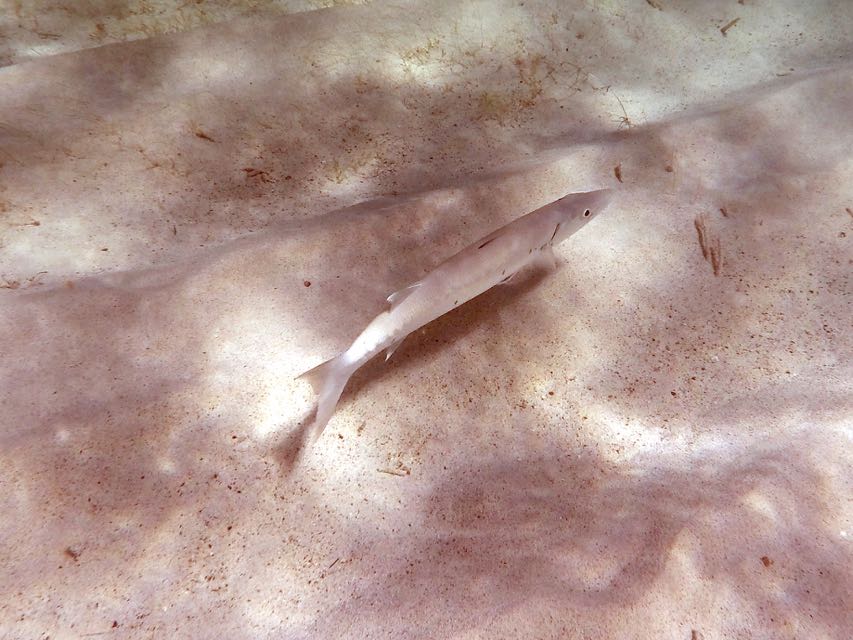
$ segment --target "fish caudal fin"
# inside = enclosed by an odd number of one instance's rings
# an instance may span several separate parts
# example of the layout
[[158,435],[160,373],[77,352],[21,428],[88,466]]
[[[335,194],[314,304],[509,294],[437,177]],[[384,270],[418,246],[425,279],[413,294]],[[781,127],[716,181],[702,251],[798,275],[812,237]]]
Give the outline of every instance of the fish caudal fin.
[[321,435],[326,425],[333,415],[339,399],[345,387],[355,368],[344,363],[341,354],[301,374],[297,379],[304,379],[310,383],[318,397],[317,411],[313,425],[316,440]]

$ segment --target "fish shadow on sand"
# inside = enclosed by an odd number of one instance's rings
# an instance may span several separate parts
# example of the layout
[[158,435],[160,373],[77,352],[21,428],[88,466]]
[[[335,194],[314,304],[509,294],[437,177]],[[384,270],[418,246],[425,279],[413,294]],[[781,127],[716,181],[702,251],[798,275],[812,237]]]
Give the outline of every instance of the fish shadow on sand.
[[[511,282],[495,286],[464,304],[434,320],[408,336],[392,358],[387,362],[382,354],[372,359],[352,375],[337,406],[337,413],[367,389],[387,377],[417,366],[421,366],[443,350],[494,319],[496,311],[508,307],[520,298],[533,292],[548,276],[555,276],[556,272],[538,266],[521,271]],[[317,436],[313,423],[317,408],[315,404],[286,435],[273,445],[273,457],[288,474],[297,468]],[[354,327],[352,339],[362,328]],[[559,265],[557,271],[570,268],[566,265]]]

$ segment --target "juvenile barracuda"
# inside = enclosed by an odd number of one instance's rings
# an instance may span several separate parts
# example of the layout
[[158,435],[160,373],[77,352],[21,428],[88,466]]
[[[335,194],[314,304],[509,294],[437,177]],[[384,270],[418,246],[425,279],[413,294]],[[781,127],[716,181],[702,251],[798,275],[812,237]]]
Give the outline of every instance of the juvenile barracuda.
[[553,268],[557,265],[552,248],[579,230],[606,207],[611,197],[609,188],[585,193],[572,193],[519,218],[465,248],[442,263],[422,279],[388,296],[388,308],[373,319],[347,350],[299,376],[309,382],[318,396],[317,410],[313,427],[317,438],[332,416],[345,386],[353,373],[380,352],[385,351],[387,361],[407,335],[496,285],[505,283],[530,263],[541,263]]

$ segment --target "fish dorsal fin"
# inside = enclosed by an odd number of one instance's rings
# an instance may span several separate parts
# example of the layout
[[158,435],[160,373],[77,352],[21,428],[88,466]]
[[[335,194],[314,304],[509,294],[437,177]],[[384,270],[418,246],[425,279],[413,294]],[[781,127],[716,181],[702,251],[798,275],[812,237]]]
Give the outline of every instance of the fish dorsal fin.
[[387,301],[390,305],[390,310],[394,309],[398,305],[421,285],[421,282],[419,281],[391,294],[387,297]]

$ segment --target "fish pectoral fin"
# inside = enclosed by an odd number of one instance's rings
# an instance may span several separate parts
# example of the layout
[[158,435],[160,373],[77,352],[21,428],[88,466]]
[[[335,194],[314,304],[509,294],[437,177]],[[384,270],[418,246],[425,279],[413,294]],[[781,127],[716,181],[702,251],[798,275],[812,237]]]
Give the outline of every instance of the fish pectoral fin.
[[518,270],[510,275],[502,279],[498,284],[501,285],[510,283],[511,281],[515,279],[519,272]]
[[551,245],[547,245],[539,251],[538,250],[536,258],[533,262],[554,271],[557,267],[557,260]]
[[403,337],[399,339],[394,342],[387,348],[386,353],[385,361],[387,362],[391,357],[396,350],[400,346],[407,336],[403,336]]
[[422,284],[419,281],[391,294],[387,297],[387,301],[391,306],[392,309],[400,303]]

